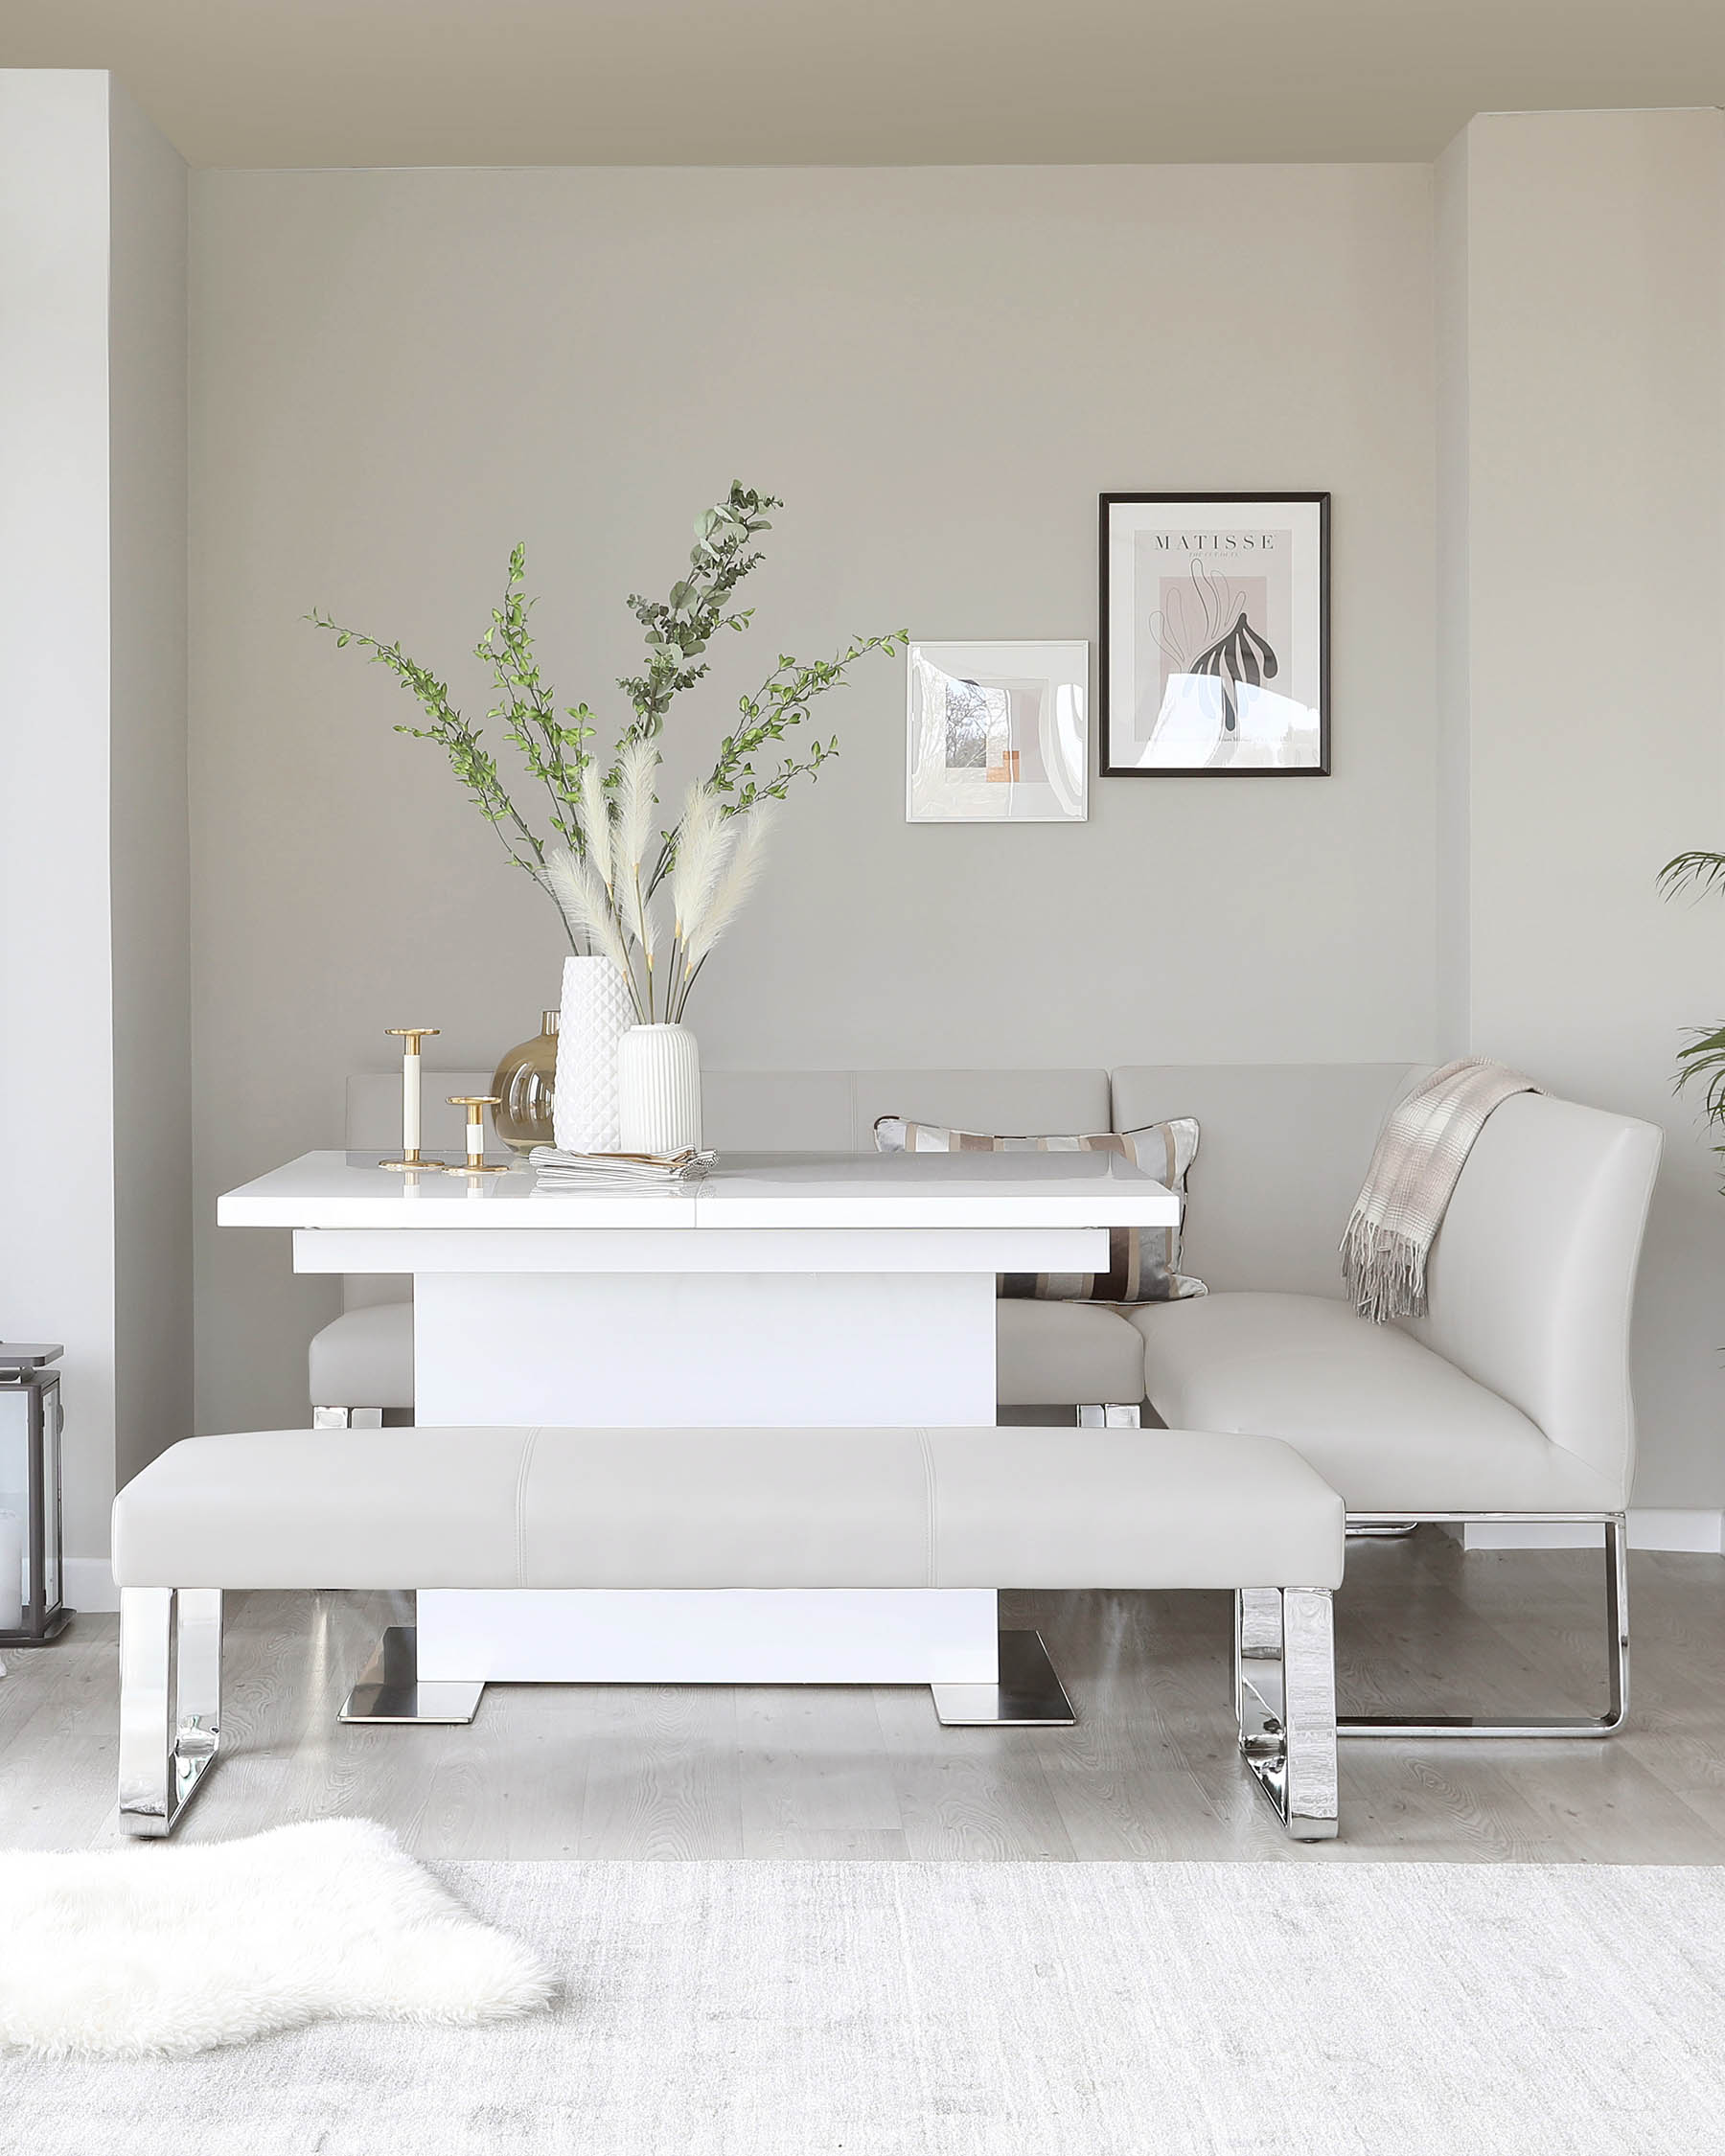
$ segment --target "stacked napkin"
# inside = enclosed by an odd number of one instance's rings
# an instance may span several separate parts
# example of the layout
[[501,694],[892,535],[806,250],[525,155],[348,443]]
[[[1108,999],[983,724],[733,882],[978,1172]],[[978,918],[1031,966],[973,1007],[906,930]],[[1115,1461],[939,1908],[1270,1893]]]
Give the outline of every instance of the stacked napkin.
[[690,1149],[672,1154],[579,1154],[540,1146],[530,1153],[530,1161],[538,1173],[538,1189],[674,1188],[703,1178],[716,1158],[714,1152]]

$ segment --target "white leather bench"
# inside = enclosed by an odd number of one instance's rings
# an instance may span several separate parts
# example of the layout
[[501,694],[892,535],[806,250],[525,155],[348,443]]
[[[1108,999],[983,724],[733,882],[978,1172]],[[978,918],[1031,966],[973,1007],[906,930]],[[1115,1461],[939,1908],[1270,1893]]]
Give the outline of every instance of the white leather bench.
[[1236,1590],[1235,1693],[1241,1751],[1292,1836],[1325,1840],[1338,1831],[1331,1593],[1343,1578],[1343,1502],[1291,1448],[1273,1438],[1117,1429],[627,1430],[425,1428],[334,1433],[289,1431],[198,1437],[172,1446],[120,1493],[113,1510],[113,1569],[121,1593],[120,1819],[132,1834],[165,1836],[216,1755],[219,1735],[221,1603],[223,1590],[401,1587],[518,1589],[1133,1588]]

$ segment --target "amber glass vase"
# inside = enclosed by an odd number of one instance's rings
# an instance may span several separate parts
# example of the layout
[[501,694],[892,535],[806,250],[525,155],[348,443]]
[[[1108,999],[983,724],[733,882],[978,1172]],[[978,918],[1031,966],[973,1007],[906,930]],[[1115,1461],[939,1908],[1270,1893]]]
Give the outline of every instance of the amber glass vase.
[[560,1011],[552,1009],[543,1011],[540,1033],[507,1051],[497,1066],[491,1089],[499,1099],[493,1117],[496,1135],[516,1153],[525,1155],[537,1146],[551,1146],[554,1141],[554,1098]]

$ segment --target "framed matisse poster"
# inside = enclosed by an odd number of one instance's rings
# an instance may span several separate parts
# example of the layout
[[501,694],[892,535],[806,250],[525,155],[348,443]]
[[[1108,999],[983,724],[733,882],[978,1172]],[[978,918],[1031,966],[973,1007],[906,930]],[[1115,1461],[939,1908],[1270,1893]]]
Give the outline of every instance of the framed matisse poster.
[[1106,493],[1100,496],[1102,775],[1325,775],[1329,772],[1328,561],[1330,495],[1323,493],[1247,494]]
[[911,643],[908,653],[906,817],[911,822],[1085,821],[1088,810],[1090,648],[1088,642]]

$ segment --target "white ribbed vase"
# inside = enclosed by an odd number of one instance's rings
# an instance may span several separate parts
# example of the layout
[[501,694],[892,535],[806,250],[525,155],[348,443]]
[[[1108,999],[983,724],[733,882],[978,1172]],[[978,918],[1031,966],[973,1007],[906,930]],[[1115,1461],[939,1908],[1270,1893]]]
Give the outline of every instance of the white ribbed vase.
[[632,1025],[621,1038],[617,1066],[622,1151],[665,1154],[702,1146],[701,1077],[698,1045],[693,1034],[678,1024]]
[[554,1136],[557,1149],[573,1153],[616,1152],[621,1142],[618,1085],[618,1047],[633,1020],[632,1002],[622,975],[607,957],[572,955],[564,960],[554,1101]]

